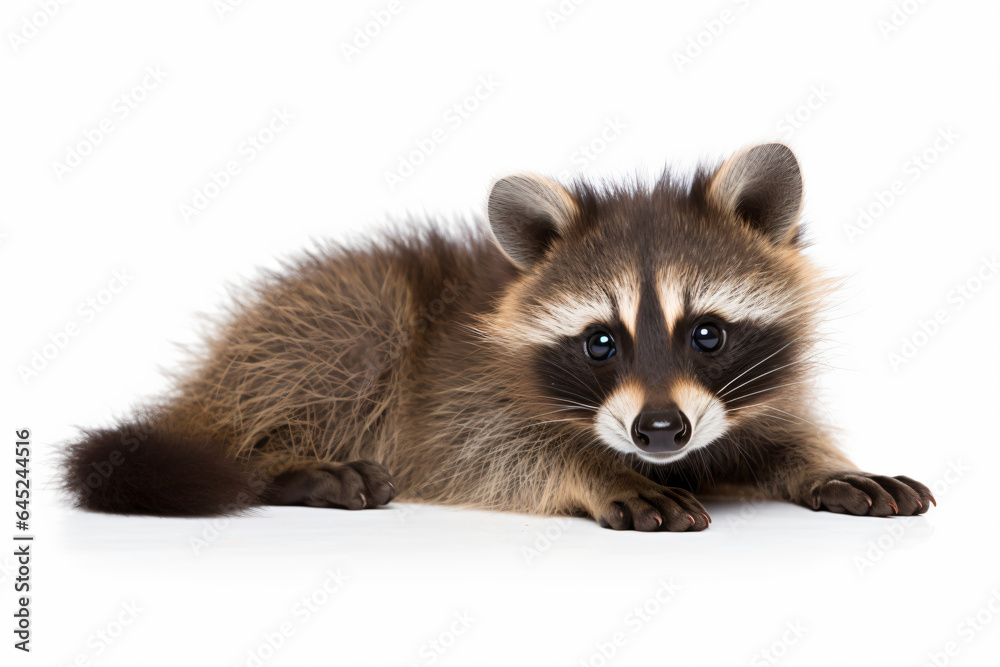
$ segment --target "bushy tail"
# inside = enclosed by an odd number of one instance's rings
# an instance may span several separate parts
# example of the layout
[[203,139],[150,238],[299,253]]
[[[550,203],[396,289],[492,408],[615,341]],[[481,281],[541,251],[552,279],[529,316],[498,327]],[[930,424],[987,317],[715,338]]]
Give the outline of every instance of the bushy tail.
[[138,418],[111,428],[85,430],[80,440],[70,445],[63,459],[62,486],[78,507],[101,512],[179,517],[214,516],[237,513],[259,503],[265,485],[237,462],[225,456],[221,446],[213,442],[175,433],[150,419]]

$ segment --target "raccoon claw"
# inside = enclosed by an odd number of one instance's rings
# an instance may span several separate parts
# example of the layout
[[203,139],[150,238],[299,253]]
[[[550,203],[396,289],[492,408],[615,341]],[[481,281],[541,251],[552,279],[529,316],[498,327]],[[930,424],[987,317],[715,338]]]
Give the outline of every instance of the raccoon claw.
[[599,512],[596,517],[599,525],[616,530],[635,530],[643,532],[664,531],[676,532],[701,531],[708,527],[711,519],[698,500],[688,492],[681,489],[659,487],[634,494],[621,500],[612,501],[603,512]]
[[314,507],[335,507],[353,510],[371,508],[386,504],[397,494],[389,473],[379,464],[367,461],[356,461],[349,463],[318,463],[313,467],[283,473],[275,478],[269,500],[274,505],[302,505]]
[[811,505],[814,510],[825,509],[832,512],[882,517],[897,515],[909,516],[922,514],[928,510],[931,503],[937,504],[931,493],[925,485],[905,476],[892,477],[851,471],[836,475],[816,485],[811,492]]

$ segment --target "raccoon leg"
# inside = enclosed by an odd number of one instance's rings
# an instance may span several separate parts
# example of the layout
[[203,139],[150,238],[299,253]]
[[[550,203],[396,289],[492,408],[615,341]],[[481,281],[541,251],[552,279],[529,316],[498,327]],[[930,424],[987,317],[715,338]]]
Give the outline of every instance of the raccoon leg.
[[928,488],[923,484],[905,476],[893,477],[853,471],[846,471],[815,481],[807,492],[808,504],[815,510],[823,509],[831,512],[882,517],[896,515],[906,516],[924,514],[936,501]]
[[559,487],[555,493],[555,512],[570,513],[581,509],[592,517],[603,527],[616,530],[661,531],[681,532],[705,530],[711,521],[702,504],[687,490],[662,486],[623,465],[608,466],[605,462],[588,465],[579,465],[565,471],[560,477]]
[[885,517],[896,515],[918,515],[927,511],[936,500],[926,486],[908,477],[879,475],[863,472],[824,439],[813,436],[794,446],[783,447],[768,459],[779,461],[794,460],[796,464],[770,471],[770,482],[764,484],[766,490],[771,491],[774,497],[793,501],[814,509],[856,515]]
[[397,493],[391,477],[382,465],[368,461],[355,461],[348,463],[334,463],[320,462],[301,464],[274,477],[265,496],[265,503],[276,505],[303,505],[313,507],[334,507],[354,510],[372,508],[387,504]]

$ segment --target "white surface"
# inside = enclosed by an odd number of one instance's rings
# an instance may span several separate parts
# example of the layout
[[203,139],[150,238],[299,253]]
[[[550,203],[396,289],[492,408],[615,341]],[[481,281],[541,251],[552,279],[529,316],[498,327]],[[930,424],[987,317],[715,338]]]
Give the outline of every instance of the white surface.
[[[1000,280],[991,274],[969,300],[957,300],[956,285],[969,282],[1000,248],[997,206],[1000,142],[996,3],[926,2],[885,38],[878,23],[893,17],[894,2],[585,3],[552,30],[545,16],[560,3],[409,2],[351,63],[339,50],[383,3],[244,2],[220,21],[210,2],[68,2],[15,53],[8,37],[41,10],[35,0],[14,0],[0,9],[3,146],[0,150],[0,310],[4,317],[1,443],[26,426],[34,431],[34,652],[28,657],[3,645],[3,665],[108,665],[247,664],[247,652],[289,617],[294,602],[323,584],[326,568],[339,568],[351,579],[263,665],[432,665],[422,646],[445,633],[466,610],[476,621],[434,664],[602,664],[592,653],[621,631],[627,641],[609,664],[921,665],[955,641],[948,665],[994,665],[1000,650],[1000,619],[969,635],[963,625],[1000,590],[995,480],[1000,461],[996,428]],[[491,179],[516,169],[614,178],[719,158],[750,142],[788,139],[801,159],[806,181],[806,214],[817,260],[849,281],[831,321],[833,352],[825,402],[850,454],[866,469],[944,485],[939,507],[892,537],[901,520],[854,519],[780,505],[763,507],[743,526],[730,523],[741,507],[708,503],[715,523],[698,535],[615,534],[578,519],[530,565],[522,554],[553,521],[420,506],[359,513],[282,508],[233,522],[198,556],[188,544],[205,522],[92,516],[65,510],[41,484],[53,476],[52,460],[74,425],[99,424],[166,386],[156,367],[172,368],[180,357],[172,342],[195,341],[195,312],[216,312],[226,285],[307,245],[311,237],[348,238],[412,211],[449,217],[480,211]],[[185,225],[178,207],[230,160],[240,160],[241,171],[204,212]],[[51,166],[107,116],[114,128],[76,170],[60,181]],[[400,187],[390,190],[383,175],[440,126],[446,138]],[[683,588],[637,633],[625,616],[671,577]],[[87,641],[134,599],[143,611],[100,656]],[[849,239],[845,228],[897,179],[903,191],[860,237]],[[252,161],[239,148],[283,106],[295,117]],[[725,12],[733,17],[690,66],[678,70],[673,57]],[[895,369],[887,357],[938,313],[945,318],[910,361]],[[158,65],[167,75],[124,119],[115,101]],[[71,322],[80,330],[26,381],[17,371]],[[460,125],[448,121],[450,107],[475,92],[482,76],[500,83]],[[798,621],[808,631],[773,664],[760,655]],[[0,616],[9,619],[14,605],[10,555],[0,560]],[[92,316],[86,307],[122,269],[129,284]],[[880,539],[885,555],[862,573],[856,562]],[[593,160],[581,160],[580,148],[617,128]],[[929,149],[938,159],[913,173],[912,156]],[[0,536],[6,536],[14,508],[0,504]],[[935,138],[949,130],[958,137],[934,154]],[[959,463],[968,469],[948,483],[946,472]],[[798,113],[802,122],[791,131],[785,116]]]
[[[921,664],[926,651],[941,650],[960,620],[989,603],[983,584],[998,588],[999,580],[983,577],[997,540],[982,535],[983,518],[968,512],[968,486],[941,494],[941,508],[913,521],[846,517],[780,504],[707,503],[715,523],[703,534],[614,533],[583,519],[549,519],[408,505],[367,512],[271,507],[259,516],[221,521],[117,518],[75,513],[60,519],[59,570],[41,570],[39,578],[61,604],[39,604],[41,620],[61,629],[59,646],[45,652],[66,665],[87,647],[87,638],[116,617],[121,604],[135,602],[142,612],[96,664],[132,665],[140,655],[144,664],[247,664],[248,652],[289,620],[295,630],[268,664],[302,665],[325,664],[380,665],[431,664],[429,642],[452,629],[456,613],[472,620],[436,664],[577,664],[621,631],[626,640],[616,653],[619,664],[751,665],[757,653],[782,640],[788,622],[805,629],[799,641],[788,648],[783,664],[838,665]],[[961,664],[987,664],[996,655],[999,620],[971,643],[961,643]],[[321,590],[330,570],[348,578],[307,620],[295,612],[296,602]],[[662,580],[678,589],[656,601]]]

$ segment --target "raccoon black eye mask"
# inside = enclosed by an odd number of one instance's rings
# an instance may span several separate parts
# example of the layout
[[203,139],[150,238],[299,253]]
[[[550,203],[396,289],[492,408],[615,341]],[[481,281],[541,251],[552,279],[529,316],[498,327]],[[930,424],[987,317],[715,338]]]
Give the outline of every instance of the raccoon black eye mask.
[[548,515],[584,514],[613,529],[699,531],[711,522],[697,496],[725,491],[782,499],[820,510],[878,517],[922,514],[935,502],[926,486],[907,477],[863,473],[833,445],[810,396],[817,352],[817,325],[830,284],[804,255],[799,223],[803,183],[794,153],[779,143],[748,148],[685,179],[666,173],[653,184],[562,184],[528,173],[499,179],[488,194],[487,219],[461,233],[446,233],[429,222],[377,237],[362,247],[319,246],[303,254],[280,273],[265,272],[244,289],[164,397],[106,428],[88,429],[65,449],[62,485],[77,506],[95,511],[170,516],[204,516],[238,513],[261,503],[365,510],[399,500]]

